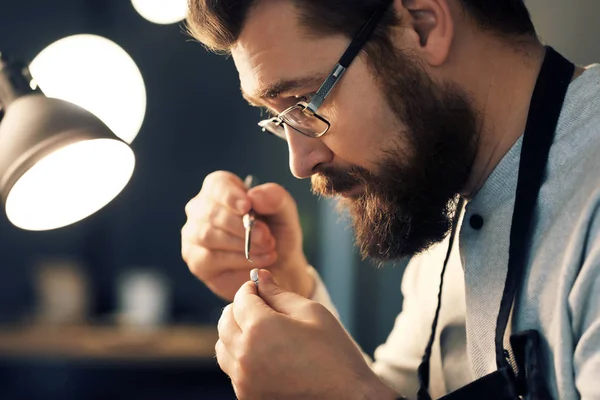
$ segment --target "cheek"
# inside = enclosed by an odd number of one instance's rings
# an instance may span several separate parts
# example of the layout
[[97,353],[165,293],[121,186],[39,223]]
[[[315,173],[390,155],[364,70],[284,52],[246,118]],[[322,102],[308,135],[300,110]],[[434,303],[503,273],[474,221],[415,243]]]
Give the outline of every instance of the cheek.
[[350,101],[332,103],[328,116],[331,122],[331,129],[323,138],[324,143],[334,153],[337,164],[354,164],[371,170],[381,157],[382,152],[389,146],[397,128],[396,124],[390,122],[391,119],[387,107],[379,101],[358,96]]
[[335,155],[337,164],[353,164],[372,170],[380,161],[384,151],[398,146],[398,135],[403,128],[390,107],[384,94],[378,86],[364,60],[359,57],[346,73],[339,85],[335,88],[330,97],[332,101],[324,107],[324,115],[328,117],[332,125],[330,131],[322,138],[325,143]]

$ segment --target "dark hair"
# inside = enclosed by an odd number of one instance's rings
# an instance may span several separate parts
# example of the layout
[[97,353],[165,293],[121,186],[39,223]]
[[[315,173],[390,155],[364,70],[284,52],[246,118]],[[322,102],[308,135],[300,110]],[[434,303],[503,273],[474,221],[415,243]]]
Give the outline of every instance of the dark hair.
[[[260,0],[188,0],[189,8],[187,19],[188,33],[212,51],[227,53],[237,40],[243,28],[247,15]],[[292,0],[301,13],[301,23],[316,33],[342,33],[350,37],[354,36],[369,14],[378,7],[390,0]],[[512,37],[526,35],[535,36],[535,29],[523,0],[459,0],[468,14],[473,18],[480,28],[507,37]],[[389,28],[399,23],[393,13],[388,13],[374,34],[371,42],[389,45],[386,39]]]
[[523,0],[460,0],[467,12],[471,15],[481,28],[509,36],[518,36],[523,35],[536,36],[536,32],[529,12]]

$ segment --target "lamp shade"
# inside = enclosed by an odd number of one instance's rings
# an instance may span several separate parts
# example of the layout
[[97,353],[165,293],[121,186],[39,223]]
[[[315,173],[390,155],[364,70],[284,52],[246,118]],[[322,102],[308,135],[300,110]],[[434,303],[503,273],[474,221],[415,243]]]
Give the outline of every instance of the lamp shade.
[[36,231],[55,229],[72,224],[96,212],[117,196],[130,180],[134,169],[135,159],[133,152],[127,143],[117,137],[101,120],[85,109],[63,100],[47,97],[39,93],[31,93],[17,98],[6,107],[0,123],[0,197],[5,207],[8,219],[15,225],[23,229]]
[[31,62],[28,68],[36,84],[47,97],[62,99],[77,105],[91,112],[107,125],[119,137],[130,145],[138,133],[143,123],[146,110],[146,89],[142,74],[136,63],[126,51],[116,43],[102,36],[87,34],[79,34],[62,38],[54,42],[41,51]]
[[173,24],[183,20],[186,16],[188,8],[188,0],[131,0],[133,6],[140,15],[147,20],[153,23],[163,25]]

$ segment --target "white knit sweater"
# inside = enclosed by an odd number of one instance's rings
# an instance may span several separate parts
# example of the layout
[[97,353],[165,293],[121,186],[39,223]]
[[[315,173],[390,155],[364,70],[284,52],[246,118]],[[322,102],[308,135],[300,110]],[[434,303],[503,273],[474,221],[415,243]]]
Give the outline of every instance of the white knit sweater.
[[[554,399],[600,399],[600,65],[592,65],[570,85],[550,153],[546,178],[542,186],[533,221],[535,228],[524,280],[515,307],[511,331],[538,330],[542,336],[542,354],[547,382]],[[495,326],[507,270],[509,240],[521,146],[520,138],[498,165],[474,199],[467,204],[446,275],[440,320],[432,354],[430,391],[434,399],[496,370],[494,340]],[[437,299],[440,272],[448,244],[447,240],[411,260],[402,281],[403,307],[386,342],[376,349],[372,369],[399,393],[409,398],[415,398],[418,385],[416,372],[429,336]],[[335,311],[321,279],[313,298]],[[475,213],[484,219],[482,229],[474,229],[469,222]]]

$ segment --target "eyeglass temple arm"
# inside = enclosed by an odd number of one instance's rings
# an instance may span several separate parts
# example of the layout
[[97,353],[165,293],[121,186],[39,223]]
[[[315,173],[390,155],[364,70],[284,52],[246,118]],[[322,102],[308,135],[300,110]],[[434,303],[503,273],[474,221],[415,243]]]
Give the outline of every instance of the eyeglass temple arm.
[[377,9],[363,26],[361,30],[353,40],[342,56],[337,64],[318,90],[316,94],[312,97],[308,107],[312,112],[316,112],[330,93],[334,87],[363,47],[372,34],[379,22],[385,13],[390,2],[388,0],[385,5]]

